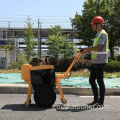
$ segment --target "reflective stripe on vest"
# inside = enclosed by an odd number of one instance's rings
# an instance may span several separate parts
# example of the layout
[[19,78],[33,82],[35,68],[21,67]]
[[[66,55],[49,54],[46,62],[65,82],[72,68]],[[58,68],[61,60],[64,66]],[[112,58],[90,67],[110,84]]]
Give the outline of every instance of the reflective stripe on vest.
[[102,52],[104,51],[100,52],[99,53],[96,49],[96,51],[92,51],[91,59],[92,58],[96,58],[97,54],[108,54],[108,49],[109,51],[108,44],[109,44],[108,41],[108,34],[103,30],[102,30],[99,35],[95,38],[94,37],[94,41],[93,46],[97,46],[98,41],[101,34],[104,33],[107,35],[106,50],[107,51]]
[[93,52],[91,53],[95,55],[100,54],[108,54],[108,52]]

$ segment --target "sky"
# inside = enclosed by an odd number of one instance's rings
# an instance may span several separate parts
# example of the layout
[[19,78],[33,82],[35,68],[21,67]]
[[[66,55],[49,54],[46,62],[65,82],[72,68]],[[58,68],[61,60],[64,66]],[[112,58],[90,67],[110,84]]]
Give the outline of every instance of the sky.
[[[37,25],[38,18],[43,25],[46,24],[46,25],[55,22],[60,22],[61,25],[63,21],[63,23],[67,26],[68,25],[67,22],[70,22],[70,17],[73,19],[77,11],[80,14],[82,14],[83,4],[85,0],[0,0],[0,21],[21,21],[25,21],[28,17],[32,18],[34,24],[35,23]],[[4,24],[0,22],[0,25],[2,25]],[[11,26],[12,26],[12,22],[11,22]],[[15,25],[15,22],[14,23]]]

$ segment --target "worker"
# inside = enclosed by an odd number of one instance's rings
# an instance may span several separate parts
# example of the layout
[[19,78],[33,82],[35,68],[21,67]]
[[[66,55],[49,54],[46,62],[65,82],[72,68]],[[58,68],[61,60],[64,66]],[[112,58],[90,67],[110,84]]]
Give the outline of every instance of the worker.
[[[90,85],[91,85],[94,97],[94,98],[93,102],[86,104],[95,108],[99,107],[103,107],[104,105],[105,88],[104,79],[103,81],[104,71],[104,67],[107,62],[108,64],[108,35],[104,29],[103,31],[102,25],[104,24],[104,20],[103,18],[99,16],[95,16],[93,19],[92,23],[91,23],[93,31],[96,31],[97,33],[95,38],[94,39],[93,47],[89,47],[84,49],[84,53],[92,52],[90,53],[92,53],[91,58],[91,68],[89,80]],[[97,79],[97,82],[99,86],[100,95],[98,95],[98,88],[95,80]]]

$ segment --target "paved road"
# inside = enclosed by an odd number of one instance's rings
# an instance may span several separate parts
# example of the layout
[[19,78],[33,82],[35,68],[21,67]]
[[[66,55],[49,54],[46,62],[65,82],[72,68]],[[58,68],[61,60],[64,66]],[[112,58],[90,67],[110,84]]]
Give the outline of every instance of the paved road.
[[62,106],[59,93],[58,95],[57,93],[57,98],[55,103],[52,108],[47,109],[39,108],[35,103],[32,94],[32,103],[31,107],[27,108],[24,105],[24,103],[26,99],[26,94],[0,94],[0,120],[120,120],[120,96],[106,96],[105,101],[105,107],[103,108],[91,109],[87,107],[85,107],[85,104],[92,101],[94,97],[90,96],[83,96],[71,95],[65,94],[65,98],[66,96],[68,103],[63,106]]

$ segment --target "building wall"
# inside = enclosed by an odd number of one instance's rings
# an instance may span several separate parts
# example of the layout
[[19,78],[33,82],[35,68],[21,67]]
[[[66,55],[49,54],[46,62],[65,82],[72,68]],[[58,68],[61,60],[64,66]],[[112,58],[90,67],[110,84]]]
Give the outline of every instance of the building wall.
[[[1,67],[5,67],[6,66],[2,66],[2,61],[5,61],[5,65],[6,63],[6,51],[4,50],[0,50],[0,65]],[[7,51],[7,65],[9,68],[10,64],[10,51]]]
[[[14,61],[16,61],[16,56],[14,55],[16,55],[14,51],[12,52],[11,50],[7,50],[7,67],[10,67],[11,66],[11,62]],[[3,49],[1,49],[0,52],[0,68],[5,68],[5,65],[4,66],[2,65],[4,60],[5,63],[6,65],[6,51]]]

